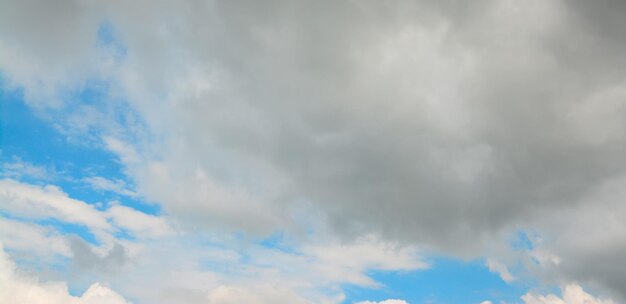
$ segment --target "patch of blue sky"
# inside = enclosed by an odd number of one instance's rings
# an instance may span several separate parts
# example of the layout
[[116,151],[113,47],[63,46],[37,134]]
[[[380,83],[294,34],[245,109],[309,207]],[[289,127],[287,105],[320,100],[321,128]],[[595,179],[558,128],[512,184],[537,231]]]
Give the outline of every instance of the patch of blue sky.
[[132,233],[125,229],[121,229],[113,233],[113,236],[118,239],[123,240],[129,240],[133,241],[138,239],[132,234]]
[[56,231],[63,235],[76,235],[88,242],[95,245],[100,245],[100,243],[96,237],[89,229],[89,228],[83,225],[64,222],[53,218],[52,218],[35,221],[35,223],[45,226],[54,227]]
[[63,235],[75,235],[92,244],[100,244],[95,235],[86,226],[79,224],[64,222],[54,218],[45,218],[34,220],[29,219],[14,215],[6,212],[0,211],[0,217],[26,223],[34,223],[46,227],[50,227],[57,231]]
[[502,280],[499,275],[489,271],[484,260],[465,261],[443,257],[435,257],[430,262],[431,267],[427,269],[408,272],[402,271],[375,271],[370,274],[373,279],[382,284],[380,288],[367,288],[352,286],[344,286],[346,297],[345,303],[352,303],[360,301],[381,301],[387,299],[402,299],[410,303],[436,303],[441,304],[478,303],[487,300],[497,303],[503,302],[510,303],[518,303],[521,296],[527,292],[529,288],[528,282],[517,282],[507,283]]
[[258,244],[263,247],[284,252],[290,254],[299,254],[295,246],[295,241],[290,238],[288,233],[287,235],[284,231],[275,231],[275,232],[259,241]]
[[58,93],[63,100],[63,107],[45,109],[45,115],[38,115],[52,122],[55,128],[64,133],[77,144],[96,145],[101,144],[102,135],[114,135],[124,140],[132,141],[141,136],[145,137],[148,133],[145,124],[139,116],[124,98],[121,90],[114,81],[100,77],[94,77],[85,80],[71,88],[65,88]]
[[97,32],[98,42],[98,47],[109,51],[109,55],[112,55],[116,61],[122,61],[126,56],[128,51],[126,46],[123,44],[122,40],[119,35],[119,34],[111,22],[102,22],[99,27]]
[[[112,180],[120,180],[131,187],[133,183],[124,172],[124,167],[119,161],[116,155],[105,149],[101,142],[77,141],[71,139],[57,127],[72,109],[68,109],[47,115],[40,115],[25,103],[22,90],[18,89],[8,90],[4,88],[0,94],[1,103],[0,124],[0,161],[4,164],[19,161],[46,168],[52,176],[48,180],[27,176],[22,176],[19,181],[36,184],[46,184],[51,183],[59,187],[71,197],[77,199],[100,206],[109,201],[116,201],[144,212],[158,215],[161,211],[158,205],[138,198],[125,196],[116,193],[94,189],[87,184],[84,179],[97,176]],[[93,103],[107,103],[101,92],[106,89],[97,85],[92,85],[84,88],[72,97],[71,105],[83,105]],[[99,130],[86,130],[96,136],[100,136]]]
[[512,248],[519,250],[532,250],[537,245],[535,244],[536,240],[540,238],[540,236],[537,232],[525,230],[517,232],[514,237],[511,243]]

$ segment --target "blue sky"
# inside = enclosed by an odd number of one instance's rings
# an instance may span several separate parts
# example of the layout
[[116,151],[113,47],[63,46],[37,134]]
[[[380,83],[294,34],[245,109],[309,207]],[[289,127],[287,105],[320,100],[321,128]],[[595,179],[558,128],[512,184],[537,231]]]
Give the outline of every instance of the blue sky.
[[408,303],[479,303],[487,299],[512,303],[518,302],[521,296],[527,292],[529,286],[523,283],[507,284],[498,275],[491,272],[485,267],[485,262],[480,260],[466,262],[452,259],[436,258],[431,261],[432,269],[408,273],[396,272],[373,273],[373,277],[384,285],[381,289],[372,290],[359,288],[347,288],[348,295],[355,300],[372,300],[381,301],[386,299],[395,298],[405,299]]
[[620,263],[624,239],[626,165],[624,161],[626,76],[618,69],[624,42],[597,13],[624,9],[603,3],[594,8],[552,0],[543,2],[487,1],[473,5],[445,5],[432,0],[409,3],[245,3],[84,3],[72,0],[61,3],[1,2],[0,25],[0,303],[218,303],[311,303],[390,304],[424,303],[615,304],[624,299],[626,273]]

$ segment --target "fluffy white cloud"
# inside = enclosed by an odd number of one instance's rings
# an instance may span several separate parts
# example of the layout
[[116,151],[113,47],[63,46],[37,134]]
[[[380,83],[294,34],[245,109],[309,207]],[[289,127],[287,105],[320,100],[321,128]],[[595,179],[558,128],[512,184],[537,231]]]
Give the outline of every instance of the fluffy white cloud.
[[523,296],[522,299],[525,304],[614,304],[613,300],[596,298],[584,291],[582,287],[573,283],[562,288],[562,296],[560,297],[554,294],[544,295],[529,293]]
[[129,303],[121,296],[109,288],[105,287],[98,283],[94,283],[80,297],[72,296],[68,291],[67,284],[63,282],[40,282],[35,278],[19,272],[14,263],[4,251],[0,242],[0,302],[4,303],[23,304],[125,304]]

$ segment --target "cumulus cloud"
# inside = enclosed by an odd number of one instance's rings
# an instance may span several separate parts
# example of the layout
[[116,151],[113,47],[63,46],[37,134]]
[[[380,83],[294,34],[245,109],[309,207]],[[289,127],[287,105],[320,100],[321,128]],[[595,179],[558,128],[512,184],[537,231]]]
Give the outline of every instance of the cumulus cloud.
[[571,284],[573,285],[568,285],[562,288],[562,297],[553,294],[543,295],[533,293],[529,293],[523,296],[522,299],[525,304],[613,304],[614,302],[609,299],[604,299],[596,298],[586,292],[579,285]]
[[66,282],[39,282],[37,278],[29,276],[23,273],[19,272],[14,263],[4,251],[1,242],[0,244],[0,302],[4,303],[27,304],[108,304],[125,304],[129,303],[121,296],[109,288],[98,283],[94,283],[80,296],[72,296],[68,291]]
[[[124,2],[90,3],[71,0],[42,5],[29,1],[5,1],[0,4],[0,65],[11,84],[24,88],[27,101],[34,106],[61,107],[64,99],[40,96],[57,96],[60,89],[75,86],[94,74],[109,80],[147,125],[149,136],[135,130],[110,130],[102,144],[120,157],[142,196],[161,203],[166,211],[195,227],[221,227],[261,234],[300,225],[292,211],[305,205],[320,218],[336,233],[348,239],[370,234],[463,257],[479,256],[516,229],[535,228],[547,239],[534,252],[541,255],[547,278],[596,282],[624,297],[626,271],[620,262],[626,243],[622,185],[626,172],[624,118],[625,67],[624,3],[613,1],[528,1],[490,0],[467,2],[420,1],[411,3],[337,2],[242,3],[236,2],[168,3]],[[124,61],[114,64],[102,59],[94,41],[102,21],[112,24],[127,50]],[[50,207],[35,210],[76,221],[104,222],[82,205],[69,201],[81,214]],[[57,193],[52,189],[22,188],[35,193]],[[3,182],[4,191],[20,188],[9,182]],[[13,191],[14,202],[25,195]]]

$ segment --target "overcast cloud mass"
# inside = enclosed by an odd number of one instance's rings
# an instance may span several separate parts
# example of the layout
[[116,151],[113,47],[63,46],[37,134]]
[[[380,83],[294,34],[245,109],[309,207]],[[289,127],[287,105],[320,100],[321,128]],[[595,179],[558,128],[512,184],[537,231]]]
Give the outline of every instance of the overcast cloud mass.
[[[64,1],[0,0],[0,77],[6,110],[10,94],[17,94],[35,116],[55,130],[68,145],[109,152],[121,175],[107,176],[90,169],[77,174],[61,170],[61,161],[52,156],[45,162],[35,162],[5,141],[1,144],[3,165],[0,183],[0,237],[3,247],[0,263],[0,303],[407,303],[402,293],[386,300],[349,298],[344,287],[382,288],[371,271],[418,272],[438,268],[431,260],[443,256],[464,261],[484,260],[485,268],[526,292],[516,303],[621,303],[626,301],[626,97],[626,1],[505,0],[453,1]],[[91,200],[84,191],[111,196]],[[501,303],[498,298],[484,298],[485,303]],[[14,114],[8,110],[1,113],[4,121]],[[42,138],[21,138],[34,143]],[[259,240],[273,239],[271,246]]]

